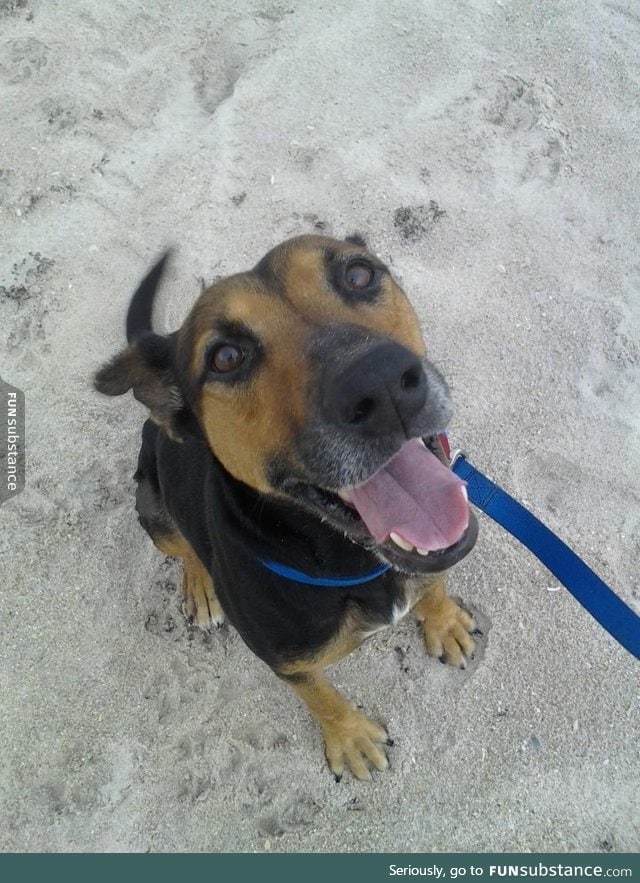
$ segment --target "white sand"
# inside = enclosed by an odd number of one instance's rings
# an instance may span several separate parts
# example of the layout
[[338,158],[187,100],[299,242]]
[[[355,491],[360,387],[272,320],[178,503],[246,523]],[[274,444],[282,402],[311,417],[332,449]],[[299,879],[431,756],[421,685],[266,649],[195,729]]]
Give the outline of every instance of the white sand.
[[176,328],[199,290],[199,280],[249,267],[278,240],[320,226],[339,237],[358,228],[393,267],[418,307],[433,357],[451,380],[457,408],[453,431],[477,462],[565,537],[637,611],[640,606],[640,286],[639,247],[640,15],[635,1],[404,0],[188,2],[5,0],[0,4],[0,318],[3,334],[0,375],[27,393],[28,477],[26,492],[2,507],[2,727],[0,849],[18,851],[364,851],[639,850],[639,665],[604,632],[532,557],[484,518],[478,549],[453,573],[452,590],[472,605],[488,632],[486,648],[464,674],[427,658],[413,622],[378,635],[330,674],[340,689],[390,726],[392,770],[364,786],[347,777],[338,786],[324,766],[318,732],[296,699],[229,629],[210,636],[190,632],[180,615],[175,565],[165,562],[136,523],[131,478],[144,411],[133,399],[105,400],[90,388],[92,371],[122,345],[125,308],[135,283],[167,242],[178,247],[158,309],[160,328]]

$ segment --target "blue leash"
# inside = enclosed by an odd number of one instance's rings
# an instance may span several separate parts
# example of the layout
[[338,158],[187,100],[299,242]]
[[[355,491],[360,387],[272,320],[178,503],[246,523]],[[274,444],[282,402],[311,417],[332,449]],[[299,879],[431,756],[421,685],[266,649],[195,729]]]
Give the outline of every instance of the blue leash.
[[458,453],[453,458],[452,469],[458,477],[466,481],[469,500],[526,546],[560,581],[594,618],[624,647],[640,660],[640,617],[611,590],[568,546],[523,506],[476,469],[462,454]]

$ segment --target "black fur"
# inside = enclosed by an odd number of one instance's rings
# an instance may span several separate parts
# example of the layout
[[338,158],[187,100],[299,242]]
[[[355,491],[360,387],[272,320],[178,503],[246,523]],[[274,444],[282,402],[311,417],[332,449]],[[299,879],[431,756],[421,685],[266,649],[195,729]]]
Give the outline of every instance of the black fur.
[[360,246],[364,249],[368,248],[365,238],[358,232],[353,233],[345,237],[345,241],[346,241],[352,244]]
[[215,590],[227,617],[253,652],[276,670],[287,662],[308,655],[328,642],[349,607],[358,607],[373,628],[392,621],[394,605],[401,601],[404,577],[393,569],[369,584],[347,588],[314,587],[288,581],[262,567],[260,557],[282,562],[313,577],[356,576],[378,569],[381,560],[299,506],[262,495],[230,476],[204,444],[188,436],[180,443],[173,442],[149,420],[144,427],[136,477],[139,483],[137,498],[139,520],[152,536],[168,535],[167,525],[176,524],[214,578]]

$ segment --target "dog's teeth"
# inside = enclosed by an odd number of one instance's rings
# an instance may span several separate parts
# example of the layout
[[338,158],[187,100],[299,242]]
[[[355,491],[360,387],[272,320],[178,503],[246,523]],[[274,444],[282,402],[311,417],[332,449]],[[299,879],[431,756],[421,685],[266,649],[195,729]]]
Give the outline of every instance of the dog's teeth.
[[416,548],[417,553],[420,555],[425,556],[429,554],[429,550],[420,548]]
[[408,552],[413,551],[414,546],[406,540],[397,534],[393,532],[390,535],[390,539],[397,545],[404,550]]

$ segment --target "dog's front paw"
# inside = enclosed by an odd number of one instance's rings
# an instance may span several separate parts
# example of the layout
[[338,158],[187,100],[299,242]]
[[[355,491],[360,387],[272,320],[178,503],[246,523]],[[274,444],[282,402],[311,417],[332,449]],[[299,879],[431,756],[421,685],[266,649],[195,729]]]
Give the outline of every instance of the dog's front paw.
[[352,709],[337,719],[323,722],[323,732],[327,762],[337,781],[341,780],[346,764],[358,780],[370,780],[370,765],[380,771],[386,770],[389,765],[386,754],[380,746],[393,744],[384,729],[359,712]]
[[471,635],[476,628],[473,617],[451,598],[445,597],[437,607],[430,610],[428,614],[422,621],[422,625],[427,652],[432,656],[437,657],[443,662],[460,667],[465,667],[465,658],[472,657],[475,647],[475,643]]
[[213,626],[218,627],[224,622],[225,616],[214,590],[213,583],[209,575],[199,562],[192,559],[184,562],[182,589],[183,595],[183,612],[189,621],[200,628],[206,630]]

